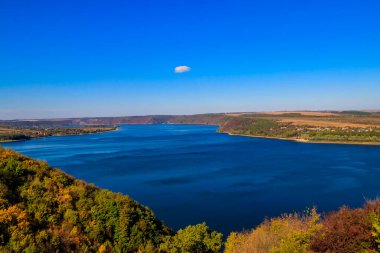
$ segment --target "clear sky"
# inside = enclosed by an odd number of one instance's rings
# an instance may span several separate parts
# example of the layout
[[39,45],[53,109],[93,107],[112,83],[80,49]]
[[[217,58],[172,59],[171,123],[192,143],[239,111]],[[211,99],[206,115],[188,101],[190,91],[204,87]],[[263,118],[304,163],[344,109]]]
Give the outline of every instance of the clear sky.
[[[380,109],[380,0],[310,0],[306,1],[284,0],[160,0],[82,1],[78,0],[52,1],[34,1],[2,0],[0,4],[0,119],[163,114],[186,114],[216,112],[257,111],[305,109],[316,110]],[[178,66],[189,66],[191,71],[177,73],[173,70]]]

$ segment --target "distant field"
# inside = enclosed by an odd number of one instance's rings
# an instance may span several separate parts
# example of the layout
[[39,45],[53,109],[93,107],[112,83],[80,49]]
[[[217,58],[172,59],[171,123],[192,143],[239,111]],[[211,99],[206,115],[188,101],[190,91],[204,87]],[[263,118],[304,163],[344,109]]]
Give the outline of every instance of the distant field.
[[297,111],[291,112],[276,112],[254,113],[247,113],[228,115],[231,118],[221,125],[220,131],[240,135],[277,138],[302,141],[319,142],[344,143],[369,144],[380,144],[380,114],[376,112],[348,111],[342,112],[319,112]]
[[302,116],[316,116],[320,117],[333,116],[338,116],[341,114],[337,113],[327,112],[309,111],[281,111],[277,112],[263,112],[260,114],[275,115],[281,115],[294,114],[298,114]]
[[291,123],[292,125],[299,126],[323,127],[331,127],[344,128],[348,127],[353,128],[375,128],[379,126],[380,125],[373,124],[357,123],[337,121],[329,120],[313,119],[293,118],[284,118],[279,120],[280,122],[285,123]]

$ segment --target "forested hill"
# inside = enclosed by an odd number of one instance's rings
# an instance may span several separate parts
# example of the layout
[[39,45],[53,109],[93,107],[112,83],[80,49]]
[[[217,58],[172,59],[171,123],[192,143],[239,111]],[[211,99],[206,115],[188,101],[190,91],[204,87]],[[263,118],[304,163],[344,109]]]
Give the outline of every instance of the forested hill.
[[36,161],[10,150],[0,148],[0,252],[219,252],[222,244],[222,235],[209,229],[205,224],[190,226],[175,233],[156,218],[153,212],[127,196],[101,189],[69,176],[61,171],[50,167],[44,162]]

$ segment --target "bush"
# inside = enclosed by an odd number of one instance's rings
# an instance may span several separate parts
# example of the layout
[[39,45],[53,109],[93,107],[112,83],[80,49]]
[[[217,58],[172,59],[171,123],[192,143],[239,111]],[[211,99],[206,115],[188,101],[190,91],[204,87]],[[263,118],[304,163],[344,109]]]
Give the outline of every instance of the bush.
[[205,223],[204,223],[193,226],[189,226],[184,229],[179,230],[176,235],[172,237],[168,237],[167,239],[160,247],[161,252],[180,253],[216,253],[221,251],[222,243],[222,234],[211,230]]
[[313,209],[302,215],[294,214],[283,215],[282,217],[264,221],[264,223],[260,225],[255,229],[250,232],[238,233],[231,233],[227,240],[226,245],[225,253],[246,253],[250,252],[255,253],[261,253],[276,252],[280,253],[293,252],[308,252],[308,250],[312,236],[321,229],[321,225],[318,223],[319,217],[315,209]]
[[375,239],[373,235],[374,229],[374,217],[378,217],[378,214],[375,214],[369,203],[364,208],[350,209],[346,207],[342,207],[339,211],[330,214],[326,216],[323,222],[323,227],[320,233],[316,234],[313,239],[311,245],[311,249],[317,252],[355,253],[358,252],[376,252]]

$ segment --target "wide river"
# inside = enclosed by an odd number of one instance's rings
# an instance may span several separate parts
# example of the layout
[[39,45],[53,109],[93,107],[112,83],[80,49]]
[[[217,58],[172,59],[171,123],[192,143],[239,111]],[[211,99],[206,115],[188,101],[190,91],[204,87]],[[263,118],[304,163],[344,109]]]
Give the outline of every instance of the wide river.
[[52,137],[21,142],[1,144],[33,158],[45,160],[51,165],[97,186],[126,194],[152,209],[158,217],[171,227],[175,229],[204,221],[213,228],[226,234],[233,230],[249,229],[261,222],[266,217],[276,216],[286,212],[301,211],[309,207],[315,206],[321,211],[333,210],[344,204],[354,207],[362,205],[366,199],[378,196],[380,192],[380,146],[312,144],[278,140],[233,136],[217,133],[217,127],[211,126],[183,125],[123,125],[119,130],[105,133],[75,136]]

